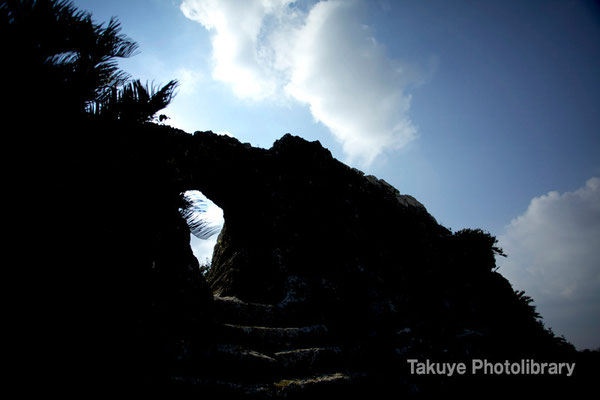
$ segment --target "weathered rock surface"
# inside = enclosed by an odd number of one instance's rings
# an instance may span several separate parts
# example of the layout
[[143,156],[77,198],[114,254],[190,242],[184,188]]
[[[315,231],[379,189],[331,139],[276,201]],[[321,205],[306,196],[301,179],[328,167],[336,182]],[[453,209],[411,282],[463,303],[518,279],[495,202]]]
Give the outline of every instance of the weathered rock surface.
[[[380,398],[390,392],[394,398],[487,389],[512,393],[515,383],[533,390],[542,384],[557,392],[564,381],[493,379],[454,379],[410,375],[407,358],[452,360],[529,358],[571,360],[578,357],[572,348],[543,328],[523,297],[514,292],[509,282],[495,271],[493,240],[478,231],[453,233],[438,224],[421,203],[384,182],[338,162],[319,144],[286,134],[269,149],[254,148],[229,137],[202,132],[191,135],[170,128],[153,125],[96,124],[84,121],[66,131],[51,155],[61,161],[44,173],[52,178],[50,206],[58,212],[50,221],[58,228],[48,245],[55,268],[46,283],[52,293],[61,293],[53,308],[62,311],[52,322],[60,327],[51,343],[60,343],[60,349],[72,348],[71,365],[88,365],[75,371],[83,387],[126,385],[136,394],[179,394],[247,398],[308,398],[334,394]],[[202,276],[189,246],[189,231],[179,213],[180,192],[199,189],[224,210],[226,224],[220,236],[207,280]],[[66,247],[66,256],[55,249]],[[93,230],[87,216],[93,215]]]

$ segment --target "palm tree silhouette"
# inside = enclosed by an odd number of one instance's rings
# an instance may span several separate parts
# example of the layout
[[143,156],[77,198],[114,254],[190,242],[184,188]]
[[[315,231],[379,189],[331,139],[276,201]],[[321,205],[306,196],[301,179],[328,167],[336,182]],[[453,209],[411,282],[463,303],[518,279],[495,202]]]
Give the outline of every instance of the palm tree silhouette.
[[62,112],[82,113],[89,109],[89,103],[99,101],[111,93],[113,88],[125,84],[129,78],[128,74],[118,68],[117,59],[130,57],[137,53],[138,44],[121,33],[121,25],[115,17],[106,24],[93,23],[90,13],[77,10],[70,1],[40,0],[8,0],[0,2],[0,26],[1,48],[7,58],[2,64],[2,68],[9,79],[9,88],[21,106],[28,103],[44,103],[44,108],[59,104]]
[[[160,88],[137,80],[131,80],[129,75],[118,68],[117,59],[135,56],[139,46],[131,39],[121,33],[121,25],[115,17],[106,24],[93,23],[90,13],[77,10],[69,0],[8,0],[0,2],[0,48],[7,57],[0,65],[8,82],[6,90],[11,95],[7,114],[23,120],[38,122],[42,119],[41,125],[28,132],[28,138],[36,134],[46,118],[55,119],[59,116],[67,125],[73,117],[80,116],[105,121],[120,121],[135,124],[165,120],[166,116],[156,117],[157,112],[166,107],[173,99],[179,82],[172,80]],[[179,197],[182,202],[180,210],[194,235],[205,240],[221,230],[206,218],[206,204],[201,198],[186,198],[183,194]],[[47,138],[41,130],[42,136],[51,147],[59,145],[53,138]],[[42,146],[45,154],[51,148]]]
[[158,89],[151,85],[143,85],[140,80],[134,80],[118,88],[114,86],[110,88],[110,91],[102,96],[98,99],[88,104],[88,112],[100,118],[126,121],[131,122],[149,122],[155,120],[155,116],[157,112],[163,109],[170,103],[174,96],[178,83],[175,79]]
[[127,58],[136,54],[138,45],[126,36],[119,33],[121,29],[120,23],[113,17],[106,26],[92,23],[89,14],[84,20],[79,31],[79,35],[75,41],[73,50],[55,55],[50,60],[56,68],[62,69],[70,77],[68,82],[78,86],[72,88],[80,105],[86,108],[87,102],[100,100],[108,94],[114,86],[125,84],[129,78],[128,74],[118,68],[116,58]]

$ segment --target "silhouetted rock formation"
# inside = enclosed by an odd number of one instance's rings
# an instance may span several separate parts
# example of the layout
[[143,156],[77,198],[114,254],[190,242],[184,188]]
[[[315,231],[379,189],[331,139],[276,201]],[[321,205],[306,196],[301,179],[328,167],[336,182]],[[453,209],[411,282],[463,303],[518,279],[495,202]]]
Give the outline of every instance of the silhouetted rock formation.
[[[444,229],[438,226],[422,205],[410,196],[403,195],[385,182],[352,169],[337,161],[318,142],[310,143],[300,138],[287,135],[275,143],[269,151],[262,151],[256,167],[240,175],[239,179],[246,183],[251,199],[246,196],[238,197],[238,202],[224,207],[227,222],[216,250],[212,269],[208,277],[214,290],[225,295],[234,295],[247,300],[288,303],[325,300],[346,302],[364,296],[369,285],[378,292],[382,290],[401,266],[400,258],[418,257],[415,253],[425,251],[418,242],[431,243]],[[228,218],[230,210],[234,217]]]
[[544,329],[502,276],[494,271],[494,239],[479,231],[451,232],[438,224],[423,205],[409,195],[404,195],[384,181],[351,168],[336,160],[320,144],[287,134],[267,150],[253,148],[234,139],[198,131],[194,136],[185,138],[188,154],[182,158],[193,163],[194,156],[213,167],[191,165],[181,177],[182,189],[199,189],[224,209],[226,223],[218,241],[208,279],[213,291],[222,296],[234,296],[246,302],[261,303],[282,315],[293,315],[281,326],[316,326],[325,323],[334,343],[349,352],[358,369],[393,380],[397,376],[406,376],[406,358],[461,360],[466,358],[511,359],[566,356],[574,350]]
[[[421,203],[384,182],[338,162],[319,144],[286,134],[268,150],[255,148],[229,137],[201,131],[191,135],[165,126],[82,120],[65,130],[60,143],[71,143],[71,147],[55,146],[53,156],[60,160],[45,173],[62,179],[50,181],[58,229],[52,243],[68,254],[47,282],[64,297],[57,330],[62,355],[75,344],[72,357],[79,365],[90,365],[94,375],[76,378],[91,384],[110,383],[138,391],[214,395],[301,398],[328,393],[418,395],[482,390],[486,388],[515,394],[515,384],[537,394],[540,384],[552,390],[572,390],[576,377],[565,383],[565,378],[470,377],[411,376],[406,359],[468,361],[474,358],[493,360],[575,360],[578,353],[539,324],[531,307],[494,268],[494,239],[480,231],[451,232],[438,224]],[[226,224],[220,236],[206,284],[189,247],[189,231],[179,211],[182,191],[198,189],[224,209]],[[79,337],[62,336],[75,327]],[[55,250],[48,253],[56,259],[63,253]]]

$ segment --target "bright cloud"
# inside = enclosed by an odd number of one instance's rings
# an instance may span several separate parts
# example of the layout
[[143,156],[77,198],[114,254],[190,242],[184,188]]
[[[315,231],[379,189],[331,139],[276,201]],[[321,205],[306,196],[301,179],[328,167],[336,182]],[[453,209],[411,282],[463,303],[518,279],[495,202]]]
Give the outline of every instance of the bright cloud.
[[180,85],[178,89],[179,94],[193,94],[196,90],[199,84],[204,78],[204,74],[200,71],[192,69],[186,68],[181,68],[176,71],[176,76],[178,81]]
[[585,186],[573,192],[559,193],[554,191],[542,196],[532,199],[526,212],[511,222],[503,236],[499,237],[500,244],[508,255],[507,260],[499,260],[501,273],[509,279],[516,289],[523,290],[534,299],[546,323],[558,334],[564,334],[567,339],[582,348],[596,348],[600,346],[600,178],[589,179]]
[[295,98],[308,104],[314,117],[325,124],[343,145],[345,152],[353,159],[358,159],[368,165],[386,148],[401,148],[416,137],[416,130],[407,115],[410,105],[410,96],[404,94],[403,70],[386,57],[384,49],[372,36],[368,28],[360,24],[358,11],[361,7],[353,2],[331,1],[318,3],[311,11],[304,26],[298,34],[294,51],[297,56],[292,67],[291,81],[286,88]]
[[286,7],[291,1],[283,0],[184,0],[180,8],[186,17],[200,23],[212,33],[213,61],[214,59],[213,78],[231,85],[234,92],[238,97],[258,100],[275,95],[277,83],[268,48],[263,39],[264,32],[263,27],[267,18],[271,16],[283,16]]
[[371,30],[360,21],[366,5],[358,1],[342,0],[319,1],[307,12],[303,12],[290,0],[184,0],[180,8],[187,17],[200,23],[212,33],[213,57],[214,61],[213,78],[229,85],[238,97],[256,100],[288,96],[308,105],[315,120],[322,122],[342,144],[344,150],[351,160],[367,165],[385,150],[402,148],[417,137],[417,132],[408,115],[411,99],[406,92],[407,86],[415,81],[400,62],[389,58],[383,46],[376,41]]

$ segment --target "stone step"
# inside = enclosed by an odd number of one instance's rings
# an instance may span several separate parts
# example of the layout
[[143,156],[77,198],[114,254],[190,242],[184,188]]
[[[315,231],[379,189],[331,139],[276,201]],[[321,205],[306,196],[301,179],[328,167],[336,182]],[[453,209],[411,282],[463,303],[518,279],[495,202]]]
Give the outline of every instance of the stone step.
[[328,344],[329,338],[327,326],[321,325],[314,325],[299,327],[289,327],[285,328],[279,327],[249,326],[228,324],[220,324],[217,329],[217,340],[222,344],[237,344],[254,350],[268,352],[274,352],[298,348],[319,347]]
[[287,376],[297,376],[301,374],[313,374],[317,372],[323,372],[338,369],[344,364],[344,355],[341,348],[334,346],[328,347],[318,347],[287,350],[273,353],[273,357],[278,361]]
[[278,323],[279,311],[276,306],[272,305],[255,303],[246,303],[235,297],[222,297],[214,295],[214,306],[215,314],[220,322],[232,324],[249,325],[273,326]]
[[171,396],[185,398],[194,395],[200,398],[242,398],[245,391],[245,386],[241,383],[204,377],[174,376],[170,380],[170,384],[171,390],[169,390]]
[[353,391],[353,383],[355,379],[352,375],[342,372],[318,375],[304,378],[282,380],[272,385],[272,390],[273,398],[295,399],[328,398],[352,398]]
[[273,383],[259,384],[247,384],[231,381],[181,376],[171,378],[172,389],[170,393],[179,396],[214,399],[225,398],[229,400],[236,399],[253,399],[257,400],[276,399],[337,399],[372,398],[368,395],[373,393],[366,388],[363,381],[366,374],[341,372],[329,373],[300,378],[279,380]]
[[233,296],[223,297],[216,295],[214,297],[214,304],[215,314],[219,321],[223,323],[252,326],[257,325],[268,327],[290,327],[299,323],[308,324],[314,319],[314,315],[297,304],[289,305],[288,306],[256,303],[247,303]]
[[281,369],[281,364],[278,360],[266,354],[237,345],[228,344],[230,345],[218,345],[211,349],[209,356],[206,361],[209,366],[208,375],[217,378],[227,377],[229,379],[233,379],[244,382],[265,382],[274,379],[280,375]]
[[256,384],[202,377],[178,376],[173,376],[170,380],[169,397],[176,398],[220,399],[235,400],[239,399],[244,400],[252,399],[257,400],[264,400],[276,398],[275,395],[273,385],[269,383]]
[[208,353],[201,362],[208,367],[204,373],[208,376],[218,378],[226,377],[247,382],[264,382],[278,378],[303,376],[343,369],[345,365],[344,352],[337,346],[305,348],[280,351],[268,354],[249,349],[240,345],[230,344],[216,345]]
[[190,395],[199,398],[249,399],[261,400],[272,399],[291,399],[352,398],[358,388],[360,392],[360,378],[344,372],[318,375],[300,378],[279,380],[273,383],[257,384],[246,384],[234,381],[181,376],[176,376],[171,379],[172,390],[169,392],[178,396],[184,395],[187,399]]

